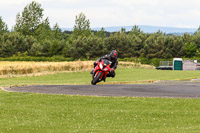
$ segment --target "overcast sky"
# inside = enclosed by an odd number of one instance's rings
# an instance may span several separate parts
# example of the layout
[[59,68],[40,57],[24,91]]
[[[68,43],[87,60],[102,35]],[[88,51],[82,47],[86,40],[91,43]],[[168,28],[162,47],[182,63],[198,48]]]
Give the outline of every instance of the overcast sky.
[[[45,17],[49,17],[50,22],[51,26],[58,22],[59,27],[66,28],[73,28],[75,21],[75,16],[82,12],[83,12],[90,21],[90,26],[94,28],[95,27],[121,26],[144,25],[172,27],[194,28],[198,28],[200,25],[200,0],[34,0],[41,4],[44,11]],[[33,0],[0,0],[0,15],[9,27],[10,30],[15,24],[16,13],[20,12],[21,13],[26,5],[31,3]]]

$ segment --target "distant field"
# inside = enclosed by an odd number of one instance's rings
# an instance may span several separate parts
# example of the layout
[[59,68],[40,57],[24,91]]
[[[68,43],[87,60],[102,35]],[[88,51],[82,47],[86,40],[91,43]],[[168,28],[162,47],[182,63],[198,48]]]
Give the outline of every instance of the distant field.
[[[91,70],[93,67],[93,62],[95,61],[82,61],[64,62],[23,62],[15,61],[17,62],[5,61],[0,61],[0,78],[12,77],[21,76],[30,76],[51,74],[53,73],[66,71],[68,72],[87,71]],[[146,68],[151,69],[155,67],[148,65],[143,65],[138,63],[128,62],[119,62],[118,68]]]
[[65,62],[15,62],[5,61],[1,61],[0,64],[0,75],[1,77],[16,76],[32,74],[44,74],[53,72],[64,71],[75,71],[88,70],[92,69],[93,63],[92,61],[83,61]]

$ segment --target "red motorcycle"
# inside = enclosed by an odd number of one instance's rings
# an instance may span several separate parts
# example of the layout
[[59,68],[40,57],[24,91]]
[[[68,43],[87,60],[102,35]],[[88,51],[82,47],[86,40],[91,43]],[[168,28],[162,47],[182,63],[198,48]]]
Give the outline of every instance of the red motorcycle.
[[109,60],[103,59],[99,61],[98,61],[96,66],[93,71],[91,84],[94,85],[96,85],[96,83],[101,82],[103,79],[104,83],[107,76],[111,69],[110,68],[111,62]]

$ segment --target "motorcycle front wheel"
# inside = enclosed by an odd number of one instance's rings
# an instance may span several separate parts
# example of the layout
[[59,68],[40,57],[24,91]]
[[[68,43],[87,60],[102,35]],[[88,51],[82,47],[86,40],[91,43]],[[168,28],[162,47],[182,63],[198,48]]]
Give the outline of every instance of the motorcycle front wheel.
[[91,82],[92,85],[96,85],[96,83],[100,82],[100,78],[102,74],[102,72],[99,72],[96,77],[95,76]]

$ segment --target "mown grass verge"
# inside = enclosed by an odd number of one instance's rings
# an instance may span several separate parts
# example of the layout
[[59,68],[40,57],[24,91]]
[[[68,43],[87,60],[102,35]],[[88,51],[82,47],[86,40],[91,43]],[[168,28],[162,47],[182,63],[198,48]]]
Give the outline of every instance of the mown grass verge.
[[[107,78],[105,83],[108,84],[113,84],[140,83],[146,83],[161,80],[182,80],[200,78],[200,71],[166,71],[151,69],[143,69],[123,68],[118,68],[116,71],[116,77],[114,78]],[[6,86],[10,86],[31,85],[51,85],[76,84],[90,84],[91,78],[92,80],[90,73],[89,75],[89,71],[86,71],[82,72],[63,72],[54,74],[39,76],[25,77],[5,78],[0,79],[0,86],[4,87]],[[103,83],[105,82],[100,82]]]
[[17,133],[48,132],[54,133],[79,132],[96,132],[103,133],[101,132],[118,133],[149,132],[198,132],[200,129],[200,105],[200,99],[186,99],[154,98],[141,98],[119,97],[101,97],[77,96],[57,95],[39,94],[23,93],[7,92],[0,90],[0,132],[3,133],[13,132]]

